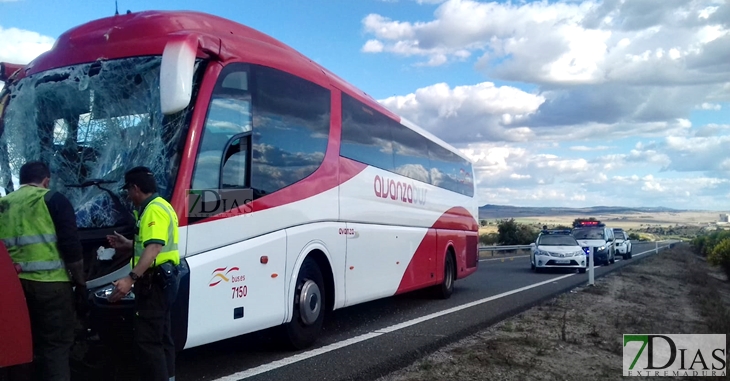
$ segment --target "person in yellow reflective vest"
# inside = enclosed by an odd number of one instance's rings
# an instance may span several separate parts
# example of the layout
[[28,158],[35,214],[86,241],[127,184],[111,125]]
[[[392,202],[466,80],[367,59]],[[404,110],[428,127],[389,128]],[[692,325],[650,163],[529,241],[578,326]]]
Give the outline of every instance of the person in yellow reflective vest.
[[69,200],[60,193],[49,190],[51,175],[48,167],[44,162],[32,161],[23,165],[19,172],[19,189],[0,198],[0,236],[15,266],[24,292],[30,319],[33,343],[34,360],[30,367],[19,366],[11,370],[12,378],[20,377],[33,372],[36,380],[70,381],[70,355],[74,340],[74,332],[76,324],[74,306],[74,284],[76,292],[76,303],[85,303],[86,292],[82,247],[79,239],[74,210]]
[[127,196],[138,209],[134,211],[136,222],[136,230],[134,241],[130,240],[118,233],[107,236],[110,245],[116,249],[128,249],[133,251],[131,262],[132,270],[129,275],[115,282],[116,289],[108,299],[112,302],[116,302],[131,291],[134,284],[135,304],[135,317],[134,332],[137,349],[139,374],[142,380],[159,381],[174,380],[175,368],[175,346],[171,335],[170,308],[177,294],[178,268],[180,257],[178,249],[178,221],[176,212],[168,202],[157,194],[157,184],[151,169],[144,167],[135,167],[126,173],[123,188],[127,192]]

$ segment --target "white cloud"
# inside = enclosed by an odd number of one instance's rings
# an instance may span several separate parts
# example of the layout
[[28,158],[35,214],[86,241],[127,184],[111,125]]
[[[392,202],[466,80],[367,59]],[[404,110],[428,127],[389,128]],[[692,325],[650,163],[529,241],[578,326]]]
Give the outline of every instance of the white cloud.
[[42,35],[36,32],[24,30],[16,28],[4,28],[0,25],[0,61],[22,64],[26,64],[45,51],[50,50],[55,40],[50,37]]
[[[375,54],[390,54],[408,58],[414,66],[442,66],[465,60],[488,79],[485,83],[455,85],[441,83],[423,87],[408,94],[380,100],[383,104],[453,144],[475,160],[482,200],[556,204],[613,205],[622,203],[636,206],[670,204],[675,207],[722,207],[728,192],[722,193],[730,173],[730,125],[717,123],[693,125],[694,110],[723,111],[730,102],[730,2],[710,0],[613,1],[511,2],[483,2],[472,0],[448,0],[437,6],[431,19],[412,20],[372,14],[363,19],[364,31],[378,41],[378,49],[368,49]],[[495,86],[494,82],[516,84]]]
[[380,101],[384,106],[441,136],[448,135],[450,140],[463,142],[496,138],[507,141],[524,141],[534,134],[533,130],[521,126],[521,122],[537,110],[544,100],[541,96],[525,92],[517,88],[506,86],[497,87],[490,81],[470,86],[457,86],[452,88],[447,84],[441,83],[419,89],[408,95],[391,97]]
[[[0,25],[0,62],[6,62],[18,64],[27,64],[39,55],[46,51],[51,49],[55,41],[53,38],[31,31],[24,30],[16,28],[4,28]],[[4,84],[0,82],[0,90],[4,89]],[[0,0],[1,3],[15,0]]]
[[[541,85],[540,95],[545,101],[529,120],[523,122],[523,127],[596,124],[601,125],[661,123],[670,124],[672,120],[685,119],[698,103],[715,110],[720,103],[730,101],[730,30],[725,16],[730,5],[703,1],[687,2],[682,0],[606,2],[593,1],[509,3],[479,2],[471,0],[449,0],[437,7],[432,20],[402,21],[375,14],[369,15],[363,19],[364,30],[378,38],[378,49],[367,48],[371,52],[420,57],[415,66],[437,66],[478,56],[477,69],[496,79]],[[509,122],[509,114],[503,120]]]
[[368,53],[378,53],[383,51],[383,45],[380,41],[376,40],[370,40],[363,46],[362,51]]
[[696,109],[709,110],[713,110],[717,111],[722,109],[722,107],[720,104],[716,104],[705,102],[702,103],[702,104],[696,107]]
[[[541,152],[531,143],[471,143],[461,149],[475,164],[480,199],[481,203],[498,202],[509,204],[544,206],[580,206],[603,205],[638,206],[666,206],[676,208],[697,209],[706,208],[727,210],[726,189],[730,182],[730,150],[725,149],[730,145],[730,126],[716,126],[722,134],[706,137],[688,136],[667,136],[654,140],[637,142],[631,150],[600,155],[599,145],[571,145],[567,142],[562,144],[569,148],[580,148],[566,150],[544,147],[559,154]],[[491,195],[506,188],[511,191],[497,197]],[[584,157],[566,157],[572,151]],[[618,147],[610,147],[613,152]]]
[[708,124],[696,130],[693,136],[700,137],[709,137],[724,134],[722,133],[730,130],[730,124],[726,125],[712,124]]
[[571,145],[570,150],[577,151],[601,151],[610,149],[612,147],[606,146],[599,146],[591,147],[582,145],[580,146],[572,146]]

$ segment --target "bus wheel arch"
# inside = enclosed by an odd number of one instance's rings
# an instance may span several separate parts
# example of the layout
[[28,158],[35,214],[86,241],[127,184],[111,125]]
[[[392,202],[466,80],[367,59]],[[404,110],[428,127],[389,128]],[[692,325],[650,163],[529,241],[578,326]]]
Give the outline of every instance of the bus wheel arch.
[[333,310],[335,302],[335,293],[334,274],[329,259],[324,252],[318,249],[313,249],[307,256],[307,258],[311,257],[317,264],[322,274],[325,291],[325,312],[330,312]]
[[307,253],[297,271],[294,280],[294,291],[288,301],[291,314],[290,320],[283,325],[281,331],[283,343],[288,349],[300,350],[311,346],[319,336],[327,311],[331,311],[334,304],[334,279],[330,263],[323,251],[316,249]]

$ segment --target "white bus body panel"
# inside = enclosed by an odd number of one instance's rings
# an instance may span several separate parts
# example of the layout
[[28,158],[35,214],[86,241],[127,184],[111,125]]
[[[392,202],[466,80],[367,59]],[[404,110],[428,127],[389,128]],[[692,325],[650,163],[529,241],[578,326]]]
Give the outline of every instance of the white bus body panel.
[[428,229],[381,225],[348,223],[354,234],[347,240],[346,306],[350,306],[360,303],[394,295],[398,289],[404,274],[415,252],[426,233]]
[[[290,306],[299,269],[306,255],[314,249],[322,251],[330,262],[335,289],[334,309],[394,295],[398,290],[404,275],[416,251],[431,227],[452,207],[461,206],[470,211],[476,209],[474,199],[372,167],[368,167],[340,186],[302,200],[244,215],[190,225],[187,230],[187,259],[190,269],[190,302],[187,348],[201,345],[271,327],[290,321],[292,313]],[[376,177],[384,182],[392,180],[411,186],[413,193],[394,199],[376,195]],[[215,270],[225,268],[228,272],[231,267],[239,267],[238,273],[245,276],[245,281],[234,283],[223,281],[212,287]],[[239,297],[233,287],[247,286],[246,297]],[[243,307],[243,317],[234,319],[234,308]],[[268,265],[260,264],[260,257],[268,256]]]
[[[203,255],[196,255],[187,258],[190,270],[190,295],[188,329],[186,348],[200,345],[263,329],[282,322],[285,314],[284,308],[287,283],[284,274],[286,266],[286,234],[283,229],[275,232],[209,251]],[[234,318],[235,308],[243,308],[243,317]],[[259,259],[265,254],[268,258],[268,263],[263,265]],[[235,221],[245,217],[231,218]]]

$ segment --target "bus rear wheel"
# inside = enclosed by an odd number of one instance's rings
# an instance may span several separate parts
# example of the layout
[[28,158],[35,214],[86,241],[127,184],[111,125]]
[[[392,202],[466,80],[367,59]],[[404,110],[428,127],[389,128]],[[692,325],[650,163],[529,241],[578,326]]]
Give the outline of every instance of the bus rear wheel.
[[291,322],[285,324],[283,331],[286,346],[299,351],[313,345],[320,333],[324,318],[325,310],[325,290],[323,277],[319,267],[313,258],[307,257],[302,265],[298,275],[293,302],[293,314]]
[[449,250],[446,255],[444,269],[444,278],[443,282],[434,289],[436,297],[440,299],[448,299],[452,295],[454,288],[454,284],[456,277],[456,265],[452,254]]

